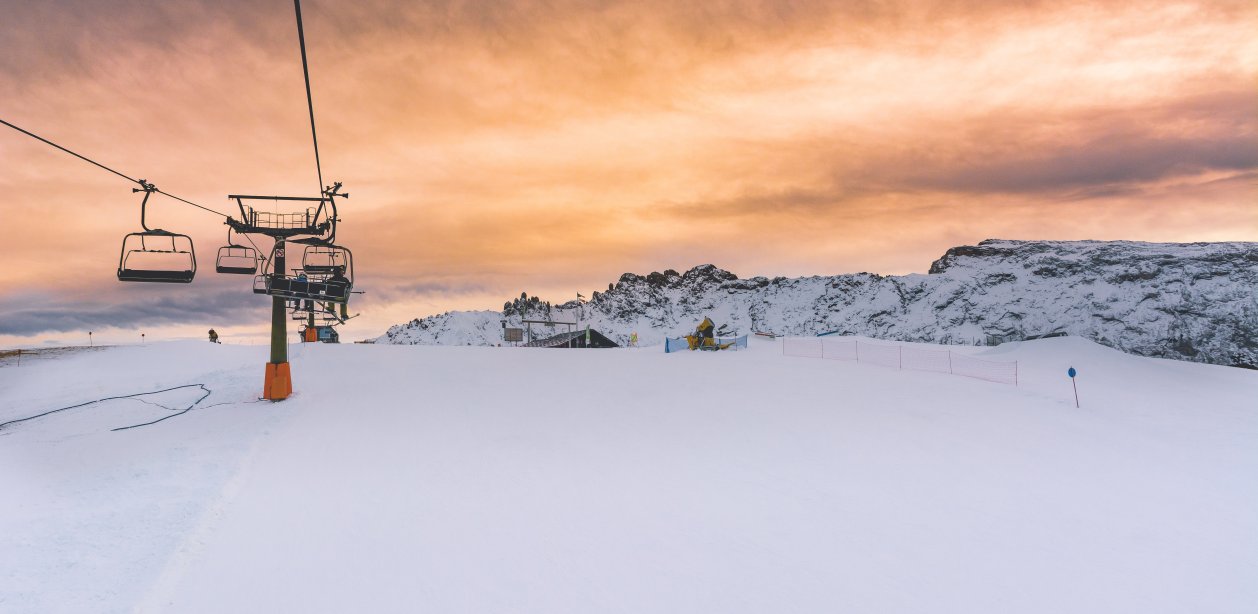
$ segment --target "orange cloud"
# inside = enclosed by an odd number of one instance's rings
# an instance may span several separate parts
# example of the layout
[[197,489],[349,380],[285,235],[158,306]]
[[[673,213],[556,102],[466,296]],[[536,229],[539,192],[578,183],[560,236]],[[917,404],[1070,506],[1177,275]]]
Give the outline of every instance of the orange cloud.
[[[347,182],[341,237],[358,257],[363,312],[347,336],[373,336],[395,321],[453,308],[492,308],[522,290],[562,299],[633,272],[713,263],[746,275],[922,271],[949,246],[994,237],[1063,239],[1258,240],[1254,178],[1258,173],[1258,10],[1250,2],[928,3],[740,2],[721,3],[629,2],[395,3],[378,0],[364,3],[308,2],[304,10],[325,178]],[[0,116],[200,204],[228,212],[227,192],[313,194],[316,184],[291,7],[282,3],[133,2],[113,3],[48,1],[9,8],[0,36]],[[205,272],[189,288],[123,289],[112,278],[122,235],[138,226],[138,201],[127,183],[13,132],[0,133],[0,192],[6,244],[22,256],[22,265],[0,268],[0,301],[24,314],[21,327],[0,325],[0,340],[94,323],[157,322],[167,326],[258,317],[246,284],[207,272],[225,229],[215,216],[160,198],[152,213],[162,226],[192,234]]]

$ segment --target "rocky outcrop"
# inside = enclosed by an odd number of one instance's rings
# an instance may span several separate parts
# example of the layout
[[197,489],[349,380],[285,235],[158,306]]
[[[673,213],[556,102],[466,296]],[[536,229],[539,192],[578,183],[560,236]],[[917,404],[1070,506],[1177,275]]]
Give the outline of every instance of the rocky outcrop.
[[[986,240],[974,246],[953,247],[931,265],[927,275],[883,276],[865,273],[832,276],[742,279],[713,265],[702,265],[681,273],[671,270],[643,275],[625,273],[604,292],[595,292],[588,303],[545,304],[553,319],[590,324],[621,344],[636,330],[644,345],[690,331],[704,315],[741,332],[764,331],[790,335],[811,335],[832,331],[887,339],[952,344],[986,344],[1063,334],[1081,336],[1134,354],[1249,367],[1258,366],[1258,243],[1205,243],[1183,244],[1083,241],[1074,242]],[[522,314],[508,306],[505,312],[456,312],[392,327],[378,342],[437,344],[497,344],[501,338],[501,319],[517,326]],[[542,304],[532,301],[522,309],[537,310]]]

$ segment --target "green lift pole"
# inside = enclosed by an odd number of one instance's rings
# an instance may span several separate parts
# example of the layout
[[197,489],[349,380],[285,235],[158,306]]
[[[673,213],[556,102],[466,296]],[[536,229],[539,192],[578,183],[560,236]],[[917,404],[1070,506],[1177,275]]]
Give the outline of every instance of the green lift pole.
[[[288,362],[286,328],[287,318],[286,299],[276,296],[273,299],[270,363],[277,365]],[[276,247],[275,254],[274,270],[277,275],[282,275],[286,269],[285,258],[285,247],[282,238]]]
[[[286,299],[273,295],[272,329],[270,361],[266,366],[266,373],[263,397],[269,400],[278,401],[286,399],[292,392],[291,372],[287,354],[286,324],[287,320]],[[285,246],[282,238],[278,238],[275,251],[273,273],[281,276],[285,270]]]

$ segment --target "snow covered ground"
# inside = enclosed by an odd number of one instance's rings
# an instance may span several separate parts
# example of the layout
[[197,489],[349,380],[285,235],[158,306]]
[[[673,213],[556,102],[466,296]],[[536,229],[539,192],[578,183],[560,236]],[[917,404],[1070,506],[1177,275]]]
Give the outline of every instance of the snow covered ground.
[[[296,395],[281,404],[257,403],[267,348],[187,342],[116,348],[0,367],[0,423],[99,398],[199,383],[212,392],[191,411],[149,426],[113,431],[171,415],[206,394],[199,386],[84,406],[0,427],[0,612],[346,612],[1253,612],[1258,585],[1258,372],[1129,356],[1075,337],[958,350],[1020,363],[1018,387],[941,374],[781,355],[780,341],[753,340],[749,352],[664,354],[661,348],[591,350],[359,345],[292,347]],[[1066,367],[1076,367],[1083,408],[1075,409]]]

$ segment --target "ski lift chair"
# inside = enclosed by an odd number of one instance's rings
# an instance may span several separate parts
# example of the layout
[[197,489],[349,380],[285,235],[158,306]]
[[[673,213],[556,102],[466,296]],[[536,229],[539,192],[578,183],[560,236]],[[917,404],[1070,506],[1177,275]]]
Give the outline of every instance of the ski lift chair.
[[316,278],[324,278],[332,276],[338,269],[344,273],[349,281],[353,278],[352,255],[349,249],[342,246],[330,244],[312,244],[305,247],[302,258],[302,271],[309,276]]
[[146,224],[146,204],[152,192],[157,191],[153,184],[140,180],[143,189],[133,189],[133,193],[141,191],[146,193],[141,205],[141,224],[143,231],[130,233],[125,236],[121,248],[117,277],[120,282],[190,283],[195,276],[196,266],[194,246],[189,236],[160,229],[150,229]]
[[[334,278],[323,280],[300,279],[293,277],[274,275],[264,275],[265,290],[260,293],[286,298],[338,303],[344,303],[348,301],[352,284],[348,281],[340,281]],[[257,282],[255,282],[255,293],[259,292]]]
[[257,271],[258,256],[255,248],[234,244],[231,240],[231,228],[228,227],[228,241],[227,245],[219,248],[216,260],[216,272],[222,274],[254,275]]
[[267,294],[289,298],[337,303],[347,303],[353,284],[353,269],[352,254],[348,248],[328,243],[309,243],[303,250],[301,276],[268,275],[266,281]]
[[[289,276],[269,265],[270,271],[255,277],[254,292],[289,299],[320,302],[344,303],[348,301],[352,287],[352,263],[347,261],[342,264],[335,264],[329,259],[315,262],[316,269],[307,274],[304,267],[296,270],[298,275]],[[349,251],[344,248],[336,248],[327,253],[336,253],[338,258],[348,258]],[[268,262],[276,262],[274,253]],[[316,246],[308,244],[307,249]],[[337,247],[329,245],[319,247]]]
[[307,322],[313,316],[315,322],[319,324],[339,324],[344,322],[336,313],[327,311],[321,307],[312,310],[302,309],[290,310],[290,319],[296,321]]

